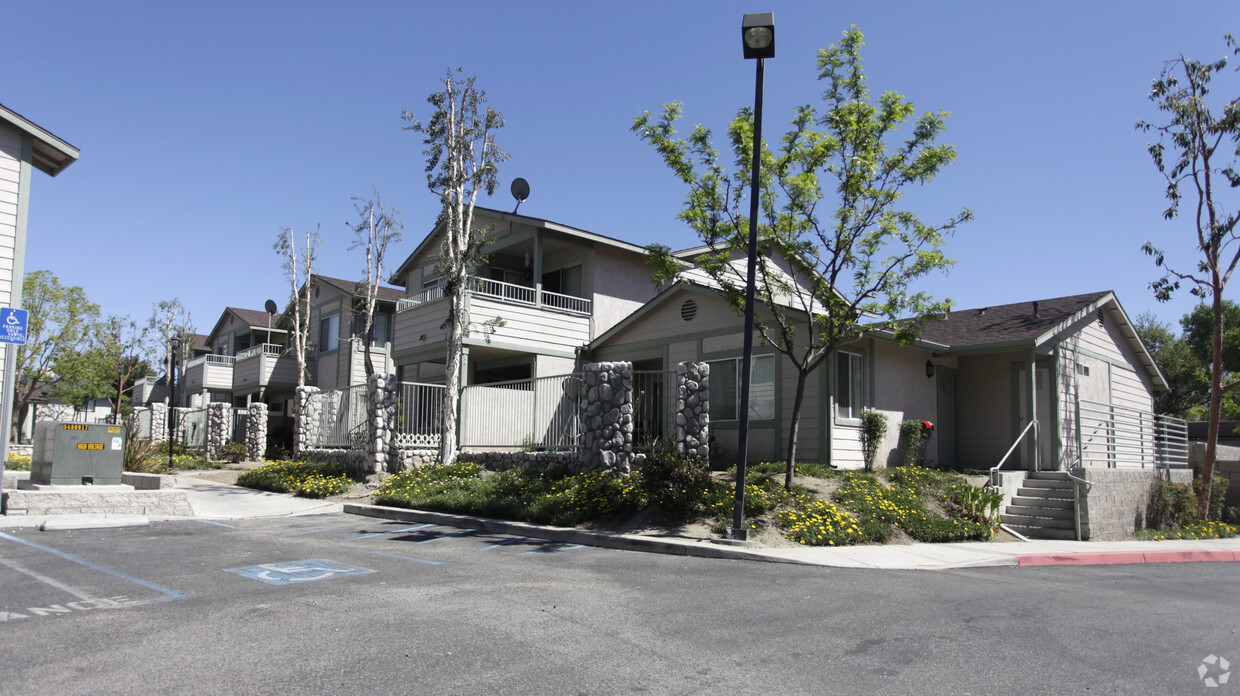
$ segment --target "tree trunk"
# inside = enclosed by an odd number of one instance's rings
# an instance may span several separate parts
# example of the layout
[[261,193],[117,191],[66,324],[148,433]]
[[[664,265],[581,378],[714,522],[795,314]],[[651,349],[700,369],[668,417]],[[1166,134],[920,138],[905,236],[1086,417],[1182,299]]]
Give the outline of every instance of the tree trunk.
[[799,369],[798,372],[796,389],[791,417],[787,454],[787,462],[785,480],[785,488],[791,491],[795,469],[797,446],[799,434],[799,425],[805,390],[805,386],[809,372],[804,369]]
[[466,287],[465,281],[456,281],[451,289],[450,312],[447,322],[447,352],[445,362],[445,388],[443,412],[443,425],[441,433],[440,462],[444,465],[452,464],[457,454],[457,415],[459,408],[460,382],[460,367],[463,344],[463,328],[460,321],[464,315],[464,298]]
[[1213,318],[1211,382],[1206,450],[1202,471],[1202,495],[1198,502],[1199,511],[1203,522],[1209,520],[1214,467],[1215,463],[1217,438],[1220,430],[1222,360],[1223,308],[1221,288],[1216,273],[1212,304]]

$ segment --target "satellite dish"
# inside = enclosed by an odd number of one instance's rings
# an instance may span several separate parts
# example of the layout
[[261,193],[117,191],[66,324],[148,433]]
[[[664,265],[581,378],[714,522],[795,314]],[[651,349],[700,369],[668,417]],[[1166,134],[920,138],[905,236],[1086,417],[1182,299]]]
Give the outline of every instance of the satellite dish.
[[518,177],[514,179],[511,185],[510,190],[517,203],[514,213],[515,214],[521,203],[525,201],[529,196],[530,192],[530,188],[528,182],[523,178]]
[[274,314],[278,312],[278,308],[274,300],[268,299],[265,304],[265,309],[268,314]]

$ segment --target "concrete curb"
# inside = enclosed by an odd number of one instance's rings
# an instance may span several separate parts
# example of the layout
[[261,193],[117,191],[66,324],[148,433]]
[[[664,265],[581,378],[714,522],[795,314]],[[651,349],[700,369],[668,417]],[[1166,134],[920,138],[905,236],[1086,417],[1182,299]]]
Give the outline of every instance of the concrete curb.
[[719,545],[706,541],[678,538],[661,538],[590,531],[571,528],[556,527],[478,517],[363,504],[344,504],[344,513],[405,522],[419,522],[482,530],[565,543],[579,544],[632,551],[706,558],[746,560],[809,565],[817,565],[802,560],[772,556],[761,552],[731,546]]
[[1151,563],[1210,562],[1229,562],[1240,561],[1240,552],[1221,550],[1171,550],[1167,551],[1151,551],[1038,554],[1016,555],[1018,566],[1074,565],[1140,564]]

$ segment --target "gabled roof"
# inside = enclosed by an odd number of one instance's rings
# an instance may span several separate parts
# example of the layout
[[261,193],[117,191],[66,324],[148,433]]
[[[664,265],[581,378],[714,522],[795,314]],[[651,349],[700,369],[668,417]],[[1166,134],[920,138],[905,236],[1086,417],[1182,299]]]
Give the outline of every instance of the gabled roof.
[[[231,315],[235,316],[248,328],[267,331],[269,315],[266,311],[245,309],[233,307],[226,307],[206,338],[210,340],[214,339],[220,332],[226,319]],[[270,331],[284,333],[283,329],[277,328],[281,314],[270,315]]]
[[34,143],[32,163],[38,169],[54,177],[77,160],[80,154],[78,149],[70,144],[0,103],[0,122],[7,123],[22,132],[32,136]]
[[949,312],[944,319],[927,325],[921,332],[921,338],[934,342],[947,345],[955,349],[1027,342],[1031,344],[1040,343],[1043,336],[1056,333],[1058,328],[1086,309],[1113,295],[1108,291]]
[[[329,277],[314,273],[313,278],[325,285],[333,287],[350,296],[360,295],[364,293],[365,281],[352,281]],[[385,302],[395,302],[403,297],[403,290],[381,285],[378,288],[378,300]]]
[[[613,238],[572,227],[551,221],[518,214],[505,212],[480,206],[474,206],[475,215],[481,214],[505,222],[512,222],[559,232],[574,237],[641,254],[645,253],[644,247]],[[432,230],[389,278],[389,282],[393,282],[407,272],[415,260],[420,257],[443,228],[443,222],[438,220]]]

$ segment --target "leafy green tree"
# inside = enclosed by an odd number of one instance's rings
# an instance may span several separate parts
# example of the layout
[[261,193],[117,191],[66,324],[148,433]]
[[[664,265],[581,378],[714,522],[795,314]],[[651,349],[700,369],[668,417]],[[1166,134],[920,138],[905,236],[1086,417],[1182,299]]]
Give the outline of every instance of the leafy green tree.
[[[808,376],[839,347],[861,337],[872,318],[885,318],[896,341],[910,341],[927,321],[948,311],[950,304],[910,290],[912,281],[953,264],[940,250],[946,236],[973,216],[967,209],[937,225],[927,225],[900,203],[906,189],[929,182],[957,157],[953,147],[935,141],[944,130],[948,112],[927,112],[916,118],[913,104],[900,94],[888,90],[872,101],[861,62],[862,33],[853,25],[838,43],[818,52],[819,81],[825,83],[820,110],[809,104],[796,108],[790,127],[773,151],[764,142],[761,153],[759,247],[756,263],[756,331],[795,367],[797,378],[788,439],[785,485],[791,487],[796,460],[800,418]],[[693,259],[699,269],[710,277],[722,298],[737,312],[743,312],[749,220],[745,206],[753,156],[753,113],[743,107],[728,127],[733,162],[730,168],[711,144],[711,132],[698,124],[686,138],[678,138],[675,126],[682,113],[680,104],[668,104],[658,118],[648,112],[634,120],[633,130],[658,151],[664,162],[689,189],[680,218],[696,231],[709,250]],[[686,269],[665,247],[656,244],[649,249],[656,284],[678,279]]]
[[1157,413],[1186,417],[1191,416],[1193,409],[1208,399],[1208,382],[1204,367],[1206,363],[1195,354],[1186,340],[1175,333],[1170,324],[1161,322],[1150,311],[1135,317],[1134,327],[1168,384],[1169,390],[1155,393],[1154,405]]
[[[1221,105],[1217,114],[1211,111],[1211,81],[1226,70],[1228,57],[1207,63],[1180,56],[1167,62],[1148,95],[1168,120],[1157,125],[1141,120],[1136,128],[1157,133],[1160,140],[1148,146],[1149,153],[1166,182],[1165,194],[1169,203],[1163,216],[1170,221],[1181,213],[1182,187],[1189,190],[1197,262],[1191,270],[1170,268],[1164,252],[1147,241],[1142,248],[1165,274],[1151,284],[1156,298],[1164,302],[1185,283],[1192,294],[1211,304],[1211,348],[1209,424],[1203,473],[1202,518],[1208,520],[1221,407],[1224,393],[1240,386],[1240,380],[1224,384],[1224,290],[1240,259],[1236,225],[1240,220],[1239,174],[1235,168],[1240,155],[1240,98],[1232,98]],[[1240,51],[1230,33],[1224,39],[1234,56]]]
[[446,320],[445,398],[441,436],[441,462],[449,465],[456,457],[456,419],[459,396],[460,364],[467,328],[464,323],[466,295],[472,270],[486,259],[482,251],[488,239],[487,229],[474,226],[474,209],[478,193],[493,194],[498,184],[498,165],[509,156],[495,145],[495,132],[505,124],[502,116],[488,106],[485,92],[474,88],[475,77],[465,77],[459,67],[455,75],[450,70],[443,79],[443,89],[428,96],[427,101],[434,109],[429,121],[423,123],[407,110],[401,117],[410,123],[403,129],[422,134],[425,146],[427,186],[441,201],[440,220],[445,226],[445,239],[436,260],[436,270],[444,282],[444,294],[450,301]]
[[74,391],[81,383],[89,381],[97,365],[92,356],[103,328],[98,305],[89,302],[83,289],[78,286],[63,286],[51,271],[39,270],[27,274],[23,280],[22,303],[28,311],[27,342],[17,351],[15,377],[14,414],[14,434],[20,433],[25,423],[30,404],[42,391],[52,398],[81,399]]

